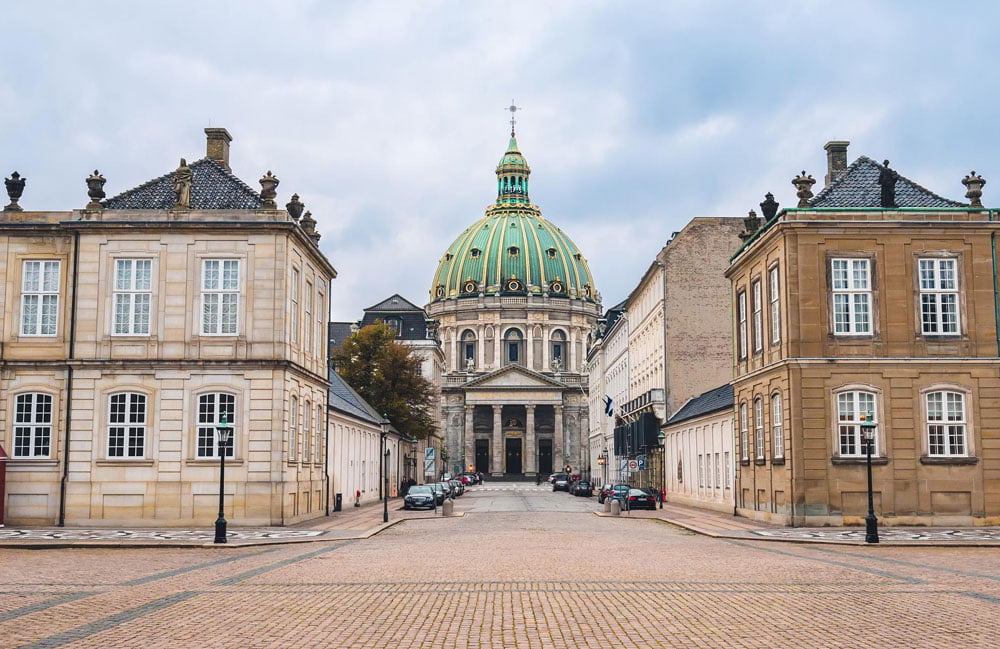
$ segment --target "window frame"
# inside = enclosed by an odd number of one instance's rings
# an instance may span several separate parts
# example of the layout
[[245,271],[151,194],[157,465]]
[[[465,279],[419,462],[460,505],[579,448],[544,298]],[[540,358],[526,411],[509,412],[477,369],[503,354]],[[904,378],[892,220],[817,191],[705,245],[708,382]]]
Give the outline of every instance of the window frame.
[[778,264],[774,264],[768,270],[769,301],[770,309],[770,315],[771,345],[776,345],[781,343],[781,320],[780,297],[780,273]]
[[747,293],[745,289],[737,291],[736,299],[737,303],[736,307],[737,313],[737,354],[739,360],[745,360],[748,356],[748,333],[747,328],[748,324],[747,319]]
[[292,394],[289,398],[289,436],[288,463],[296,463],[298,456],[298,447],[299,443],[298,436],[298,413],[299,405],[297,395]]
[[[54,394],[35,390],[26,390],[12,395],[13,404],[12,413],[12,435],[11,460],[49,460],[54,458],[53,450],[55,446],[54,429],[56,410],[56,402]],[[30,419],[21,421],[21,409],[22,397],[30,397]],[[28,453],[18,452],[25,444],[19,445],[19,429],[27,429],[27,443]],[[46,421],[38,416],[44,412],[39,409],[41,398],[47,399],[48,411]],[[45,454],[39,453],[39,433],[44,430],[44,436]]]
[[[145,393],[133,390],[121,390],[107,394],[107,407],[105,439],[107,459],[118,461],[142,460],[148,458],[149,425],[149,396]],[[121,446],[122,454],[118,455],[113,453],[112,438],[112,432],[114,428],[122,428],[122,442]],[[113,401],[118,397],[124,397],[124,408],[121,421],[114,421],[115,413],[115,407]],[[132,415],[136,414],[133,407],[136,400],[141,400],[142,409],[141,413],[142,421],[131,421]],[[131,453],[134,447],[133,441],[137,436],[141,441],[141,453],[135,454]]]
[[764,434],[764,422],[763,399],[761,396],[756,396],[753,401],[754,413],[755,453],[755,460],[758,462],[766,461],[766,452]]
[[[153,318],[152,310],[153,306],[152,298],[154,279],[154,259],[150,257],[116,257],[113,259],[111,280],[112,292],[111,335],[117,337],[138,337],[151,335],[151,325]],[[146,319],[144,332],[137,325],[137,299],[140,295],[146,297]],[[127,297],[127,331],[119,331],[118,321],[120,299]],[[149,287],[144,289],[137,287],[138,279],[138,265],[141,261],[149,265],[147,281]],[[119,288],[119,265],[127,262],[131,265],[128,280],[129,288]]]
[[[838,338],[851,337],[861,337],[870,338],[875,336],[875,262],[873,257],[866,255],[849,256],[838,253],[838,255],[829,257],[828,269],[830,309],[830,325],[833,335]],[[838,330],[838,296],[846,296],[847,329],[842,331]],[[859,327],[858,297],[864,298],[862,302],[867,310],[867,329],[862,331]],[[857,285],[855,273],[857,269],[855,264],[864,263],[867,287]],[[845,272],[846,287],[838,287],[837,268],[838,261],[846,264]]]
[[[861,413],[859,395],[863,394],[872,396],[872,407],[871,412],[874,416],[877,425],[872,453],[873,458],[884,458],[883,426],[881,413],[882,403],[882,391],[874,386],[861,384],[840,387],[833,391],[831,403],[833,414],[833,440],[834,458],[855,461],[864,460],[866,457],[859,418]],[[852,395],[853,418],[849,420],[841,420],[841,396]],[[856,452],[845,454],[841,426],[848,426],[852,428],[851,434],[853,443],[856,447]]]
[[305,340],[305,352],[310,355],[313,351],[313,343],[312,328],[310,325],[312,321],[313,305],[313,293],[314,287],[312,281],[306,280],[304,294],[303,337]]
[[763,290],[760,278],[756,278],[751,283],[752,326],[753,332],[753,350],[754,354],[763,352]]
[[[525,335],[518,327],[511,327],[504,333],[503,342],[503,366],[510,365],[525,366],[525,361],[522,360],[525,341]],[[511,352],[512,348],[516,351],[515,358],[511,358]]]
[[[195,402],[197,406],[195,413],[195,440],[194,457],[198,460],[219,460],[219,442],[216,428],[221,422],[222,401],[221,397],[225,397],[232,402],[225,409],[232,412],[232,417],[227,419],[227,425],[232,428],[225,456],[228,461],[237,459],[236,451],[237,427],[236,423],[238,410],[238,395],[232,392],[217,390],[211,390],[196,394]],[[212,421],[204,420],[203,400],[207,397],[215,397],[212,406]],[[202,451],[207,447],[202,443],[204,439],[203,434],[210,429],[211,453],[207,454]]]
[[[961,266],[959,256],[933,256],[926,253],[922,253],[916,256],[915,279],[917,294],[917,302],[916,306],[919,336],[926,338],[943,338],[950,339],[962,336],[962,320]],[[945,296],[953,296],[954,331],[942,331],[943,323],[943,300]],[[925,316],[925,297],[933,298],[935,331],[928,331]],[[951,265],[953,289],[942,289],[941,266],[947,263]],[[924,288],[923,266],[927,262],[933,267],[933,288]]]
[[[923,428],[925,452],[926,457],[932,459],[975,458],[971,443],[972,437],[970,433],[971,425],[969,414],[969,408],[970,392],[950,385],[932,387],[922,391],[923,421]],[[945,429],[953,426],[960,426],[963,451],[958,453],[951,452],[951,434],[946,429],[944,433],[944,443],[948,452],[933,452],[930,430],[932,426],[940,426]],[[959,397],[962,409],[962,418],[958,420],[941,419],[931,420],[931,405],[930,400],[933,395],[942,395],[942,415],[946,417],[948,412],[947,404],[944,398],[948,395],[955,395]]]
[[302,463],[308,463],[312,461],[312,453],[311,444],[313,431],[312,430],[312,403],[310,399],[306,398],[303,403],[302,440]]
[[746,401],[741,401],[739,405],[740,431],[740,454],[741,462],[749,463],[749,431],[748,410]]
[[[61,279],[61,259],[41,258],[43,259],[22,259],[21,272],[19,323],[18,329],[20,337],[47,338],[55,338],[59,334]],[[26,329],[26,310],[29,296],[37,299],[35,315],[31,330]],[[54,296],[54,303],[50,305],[53,316],[52,328],[51,332],[46,332],[44,326],[44,318],[46,310],[46,299]],[[38,264],[37,287],[29,290],[28,269],[31,264]],[[55,266],[54,289],[46,289],[46,267]]]
[[770,398],[771,414],[772,444],[772,461],[784,459],[784,446],[785,438],[783,408],[783,400],[781,392],[773,392]]
[[[216,337],[233,337],[239,335],[241,323],[240,313],[241,309],[243,278],[243,259],[236,257],[213,257],[201,258],[201,279],[200,283],[201,309],[198,318],[200,335]],[[207,298],[211,296],[218,296],[216,326],[214,331],[208,331],[206,316]],[[236,263],[236,285],[235,289],[225,287],[226,262]],[[235,296],[235,303],[231,305],[233,320],[232,331],[228,331],[224,325],[224,315],[226,311],[226,296]],[[218,263],[218,288],[207,288],[208,278],[208,266],[212,263]]]
[[299,323],[300,317],[299,313],[300,273],[299,269],[293,266],[291,269],[290,290],[289,303],[290,301],[290,342],[297,345],[299,338]]

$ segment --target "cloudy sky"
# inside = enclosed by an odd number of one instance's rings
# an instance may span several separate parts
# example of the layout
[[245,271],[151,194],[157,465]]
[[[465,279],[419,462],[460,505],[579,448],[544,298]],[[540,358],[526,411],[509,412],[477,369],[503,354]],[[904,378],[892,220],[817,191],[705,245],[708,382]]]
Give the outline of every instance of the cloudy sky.
[[272,1],[24,2],[5,7],[0,82],[0,172],[20,171],[29,180],[22,203],[27,209],[68,209],[86,204],[85,176],[97,166],[106,177],[109,197],[204,154],[204,126],[224,126],[231,132],[233,171],[251,185],[269,168],[280,178],[279,203],[297,191],[319,222],[323,249],[340,273],[331,296],[334,320],[356,320],[364,308],[395,292],[424,305],[437,262],[451,241],[495,199],[494,169],[507,143],[509,101],[519,104],[518,141],[532,168],[532,200],[573,238],[589,262],[607,307],[626,296],[669,235],[695,216],[742,216],[770,190],[784,206],[795,201],[790,179],[803,168],[821,180],[826,168],[824,142],[850,139],[849,157],[888,158],[902,174],[949,198],[963,200],[961,178],[973,168],[989,180],[983,199],[990,205],[1000,185],[997,145],[997,3],[848,1],[568,0]]

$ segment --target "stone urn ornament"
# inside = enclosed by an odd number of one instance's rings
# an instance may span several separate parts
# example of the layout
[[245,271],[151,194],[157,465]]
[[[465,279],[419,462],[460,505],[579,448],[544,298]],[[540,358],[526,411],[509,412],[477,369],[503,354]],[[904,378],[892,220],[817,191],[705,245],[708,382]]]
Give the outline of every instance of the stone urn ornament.
[[962,180],[962,184],[966,186],[967,190],[965,197],[969,199],[971,207],[984,207],[981,201],[982,193],[982,188],[987,182],[973,170]]
[[778,210],[779,204],[774,198],[773,193],[769,192],[765,194],[765,200],[759,204],[762,211],[763,218],[765,223],[768,222],[776,216]]
[[304,204],[300,201],[298,193],[294,193],[291,198],[290,202],[286,204],[286,209],[288,213],[294,221],[298,222],[302,215],[304,207]]
[[816,182],[814,178],[803,170],[800,175],[795,177],[791,182],[796,188],[797,192],[796,194],[799,199],[797,206],[799,208],[806,208],[810,207],[809,201],[813,196],[811,188]]
[[313,219],[310,211],[306,211],[301,220],[300,224],[303,230],[312,241],[318,244],[321,236],[315,229],[316,221],[317,220]]
[[106,194],[103,188],[107,180],[95,169],[93,173],[86,179],[86,183],[90,200],[86,207],[87,210],[98,210],[102,208],[101,200],[105,198]]
[[6,190],[10,199],[10,203],[4,207],[4,211],[23,211],[23,209],[18,203],[23,193],[26,179],[20,175],[17,171],[13,171],[10,178],[5,179]]
[[274,176],[269,169],[266,174],[259,180],[262,189],[260,193],[263,209],[278,209],[275,201],[276,195],[276,188],[280,182],[278,178]]

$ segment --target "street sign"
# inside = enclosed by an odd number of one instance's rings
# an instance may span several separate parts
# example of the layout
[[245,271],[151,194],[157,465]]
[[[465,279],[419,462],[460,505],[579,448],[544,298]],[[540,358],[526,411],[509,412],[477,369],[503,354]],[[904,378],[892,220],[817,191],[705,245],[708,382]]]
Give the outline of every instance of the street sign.
[[628,471],[629,469],[629,460],[625,459],[620,459],[620,464],[619,471],[623,473]]
[[629,472],[633,472],[639,470],[639,461],[632,459],[634,460],[628,460],[627,467]]
[[642,471],[646,470],[646,456],[638,456],[636,459],[638,466],[637,470]]
[[424,472],[425,476],[433,476],[435,472],[436,449],[432,447],[425,448]]

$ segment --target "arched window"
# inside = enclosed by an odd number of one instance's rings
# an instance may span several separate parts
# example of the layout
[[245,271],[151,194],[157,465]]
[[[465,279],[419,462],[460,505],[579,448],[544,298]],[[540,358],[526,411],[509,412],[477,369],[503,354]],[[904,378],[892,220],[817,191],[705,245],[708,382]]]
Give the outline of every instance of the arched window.
[[288,458],[290,462],[296,461],[298,444],[298,398],[294,395],[290,397],[289,410],[289,445]]
[[147,418],[146,407],[147,401],[145,395],[137,393],[119,393],[110,395],[109,399],[108,422],[108,441],[107,454],[109,458],[145,458],[146,424]]
[[554,361],[558,361],[560,365],[565,366],[565,360],[564,355],[566,340],[566,336],[564,332],[560,330],[554,330],[550,336],[551,358]]
[[13,457],[28,458],[48,458],[51,454],[53,405],[53,396],[43,393],[26,393],[17,395],[15,401],[14,434]]
[[521,364],[523,341],[523,335],[518,329],[512,328],[506,332],[504,339],[506,364]]
[[[859,391],[850,391],[837,394],[837,436],[839,455],[843,457],[863,457],[865,453],[862,437],[861,424],[861,415],[875,415],[876,407],[876,396],[873,392]],[[879,455],[879,440],[876,434],[873,455]]]
[[462,360],[464,367],[468,368],[470,367],[474,368],[476,364],[476,333],[470,329],[464,331],[461,337],[461,346]]
[[946,391],[935,391],[926,394],[926,426],[928,445],[928,455],[932,457],[965,457],[969,455],[969,449],[967,441],[967,423],[965,401],[965,396],[962,392]]
[[220,447],[216,428],[221,425],[224,416],[226,426],[232,429],[229,439],[222,447],[225,457],[234,457],[235,439],[237,431],[235,417],[235,396],[227,393],[207,393],[199,396],[198,403],[198,421],[196,447],[196,457],[201,458],[220,458]]

